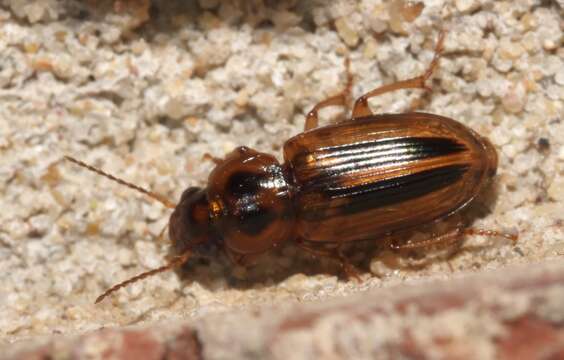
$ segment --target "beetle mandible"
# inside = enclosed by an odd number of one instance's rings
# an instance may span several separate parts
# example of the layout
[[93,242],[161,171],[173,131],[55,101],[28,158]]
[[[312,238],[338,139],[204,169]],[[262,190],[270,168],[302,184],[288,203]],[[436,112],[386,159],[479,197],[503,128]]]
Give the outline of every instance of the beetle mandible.
[[[271,155],[240,146],[221,160],[215,160],[217,165],[210,174],[206,188],[190,187],[184,191],[178,204],[174,204],[162,196],[134,185],[69,156],[65,159],[145,194],[173,209],[168,225],[170,240],[180,254],[166,265],[143,273],[111,287],[96,299],[96,304],[116,290],[147,277],[179,266],[212,242],[223,248],[235,263],[248,264],[256,256],[291,240],[301,248],[314,254],[336,258],[348,273],[355,273],[341,250],[342,245],[355,241],[375,239],[437,221],[457,213],[471,202],[496,174],[498,162],[496,150],[488,139],[452,119],[427,113],[373,114],[368,106],[368,98],[401,89],[429,89],[426,83],[439,63],[445,35],[443,31],[439,34],[433,59],[425,72],[419,76],[380,87],[365,94],[355,101],[350,119],[328,126],[318,127],[318,112],[323,108],[336,105],[346,106],[353,78],[348,70],[348,83],[344,92],[318,103],[306,116],[305,131],[286,141],[283,149],[285,162],[281,164]],[[464,234],[477,234],[489,236],[503,236],[515,241],[517,236],[491,231],[458,226],[453,230],[425,241],[391,246],[395,249],[414,249],[455,242]]]

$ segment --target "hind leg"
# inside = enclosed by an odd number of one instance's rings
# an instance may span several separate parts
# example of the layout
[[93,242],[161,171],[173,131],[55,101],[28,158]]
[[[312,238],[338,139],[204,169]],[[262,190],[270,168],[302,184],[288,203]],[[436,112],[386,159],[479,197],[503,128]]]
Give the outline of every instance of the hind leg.
[[318,125],[319,120],[318,115],[319,110],[331,106],[343,106],[346,108],[348,104],[351,92],[353,82],[353,78],[352,74],[350,70],[350,61],[347,57],[345,61],[345,65],[347,76],[347,83],[345,89],[340,93],[327,99],[322,101],[315,105],[311,111],[307,115],[305,123],[304,131],[310,130],[316,128]]
[[467,228],[462,225],[458,225],[456,228],[445,233],[425,240],[402,244],[397,244],[391,241],[390,246],[391,250],[398,251],[422,250],[439,247],[456,246],[460,246],[465,235],[478,235],[490,237],[502,237],[511,240],[514,244],[519,237],[516,235],[490,230],[474,228]]
[[431,90],[426,84],[426,81],[431,77],[438,64],[443,49],[443,45],[445,36],[445,32],[441,30],[435,49],[434,57],[431,63],[427,69],[422,75],[406,80],[396,82],[391,84],[385,85],[368,92],[357,99],[354,105],[352,116],[353,119],[369,116],[373,114],[368,105],[368,98],[375,97],[390,92],[403,89],[420,89]]

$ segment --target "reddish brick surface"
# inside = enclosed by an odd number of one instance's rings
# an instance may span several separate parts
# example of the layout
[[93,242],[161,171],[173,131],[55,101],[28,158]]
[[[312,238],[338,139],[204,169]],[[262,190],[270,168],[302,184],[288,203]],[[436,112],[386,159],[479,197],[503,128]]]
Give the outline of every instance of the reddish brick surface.
[[438,282],[381,289],[338,300],[289,307],[259,308],[223,314],[215,314],[187,323],[173,320],[150,327],[103,329],[75,337],[56,337],[40,344],[33,341],[20,344],[0,358],[18,360],[55,358],[60,359],[183,359],[256,358],[284,359],[290,357],[300,359],[330,358],[341,359],[360,357],[473,359],[478,358],[521,359],[564,359],[564,263],[537,264],[533,272],[526,266],[513,267],[490,273]]

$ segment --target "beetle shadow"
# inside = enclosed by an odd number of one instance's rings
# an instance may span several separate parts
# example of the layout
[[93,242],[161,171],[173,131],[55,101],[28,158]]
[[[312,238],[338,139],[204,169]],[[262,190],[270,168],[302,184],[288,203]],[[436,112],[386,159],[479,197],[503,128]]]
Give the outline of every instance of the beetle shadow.
[[[204,258],[196,256],[176,271],[184,286],[190,286],[194,281],[210,291],[228,288],[244,290],[268,288],[285,281],[294,276],[300,274],[307,276],[323,275],[336,276],[341,280],[347,279],[337,260],[313,256],[303,251],[294,244],[290,243],[280,248],[263,254],[251,266],[245,267],[233,263],[223,252],[219,251],[212,256]],[[353,256],[351,263],[363,273],[369,273],[369,257],[362,259]]]
[[128,326],[132,326],[140,324],[146,321],[150,320],[152,314],[157,311],[169,309],[179,302],[184,296],[179,292],[177,292],[175,297],[166,302],[162,305],[157,306],[153,306],[137,315],[130,320],[126,323],[124,325]]
[[[238,27],[246,25],[256,29],[271,29],[282,31],[289,28],[288,24],[294,24],[306,31],[312,31],[316,28],[313,19],[314,4],[310,2],[288,0],[270,1],[258,1],[238,0],[218,2],[218,6],[211,9],[202,8],[197,1],[174,0],[165,2],[153,3],[151,9],[151,21],[146,22],[145,34],[150,32],[159,33],[174,33],[184,29],[184,25],[188,22],[199,25],[199,29],[205,30],[206,28],[213,29],[223,25]],[[298,17],[293,21],[285,22],[281,18],[294,15]],[[183,23],[176,21],[180,18],[187,21]]]

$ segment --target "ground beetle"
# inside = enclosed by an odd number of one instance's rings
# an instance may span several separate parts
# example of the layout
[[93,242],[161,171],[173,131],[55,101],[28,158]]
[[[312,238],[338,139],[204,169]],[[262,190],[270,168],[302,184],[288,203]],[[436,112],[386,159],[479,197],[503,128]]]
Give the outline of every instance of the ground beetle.
[[[377,240],[449,217],[467,206],[482,190],[495,175],[498,163],[496,150],[487,139],[453,119],[427,113],[410,113],[373,115],[366,102],[371,97],[401,89],[428,89],[426,84],[437,65],[443,48],[444,32],[438,38],[433,60],[424,75],[377,88],[358,98],[354,104],[351,118],[333,125],[318,127],[318,111],[328,106],[347,106],[352,80],[349,70],[346,91],[317,104],[307,115],[304,131],[284,143],[284,164],[280,164],[274,156],[245,147],[238,147],[224,159],[213,159],[217,165],[210,175],[207,188],[189,187],[176,205],[159,195],[117,178],[71,157],[64,157],[81,166],[146,194],[174,210],[169,221],[169,237],[180,254],[165,266],[143,273],[110,288],[97,299],[96,304],[116,290],[141,279],[179,266],[211,242],[221,246],[235,263],[246,265],[255,257],[290,240],[294,241],[301,248],[313,254],[337,259],[349,275],[355,276],[356,272],[341,251],[343,245],[362,240]],[[453,229],[427,240],[400,244],[391,241],[389,245],[393,250],[418,249],[458,242],[464,234],[501,236],[515,240],[517,236],[458,225]]]

